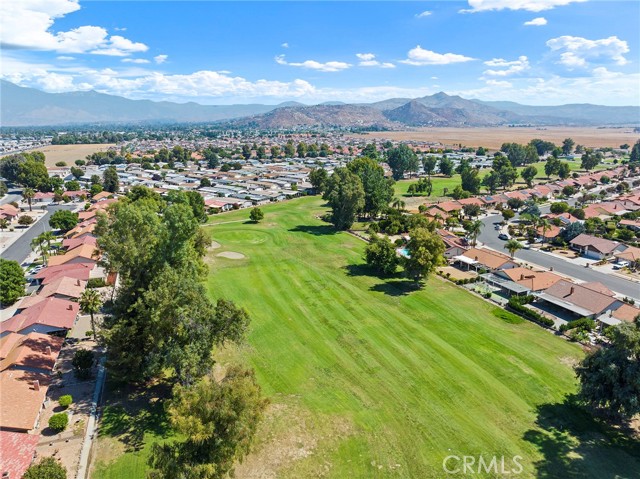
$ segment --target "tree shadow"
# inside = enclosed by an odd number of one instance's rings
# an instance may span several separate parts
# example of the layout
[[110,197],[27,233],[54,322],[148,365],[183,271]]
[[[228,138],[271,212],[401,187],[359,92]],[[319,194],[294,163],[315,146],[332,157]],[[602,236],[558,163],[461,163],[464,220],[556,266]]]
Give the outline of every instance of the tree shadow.
[[369,291],[381,292],[387,295],[396,297],[401,296],[405,296],[422,288],[421,284],[409,279],[396,279],[377,284],[371,287]]
[[531,429],[525,432],[523,439],[533,444],[544,458],[534,463],[537,479],[575,479],[589,477],[596,477],[600,479],[615,479],[636,477],[640,476],[640,441],[628,431],[618,425],[608,424],[595,418],[578,404],[575,396],[569,396],[561,403],[540,405],[537,409],[536,429]]
[[288,230],[294,232],[300,232],[310,234],[317,236],[334,235],[339,232],[331,225],[299,225],[295,227]]
[[366,264],[351,264],[343,267],[345,270],[348,276],[358,277],[359,276],[377,276],[374,270]]

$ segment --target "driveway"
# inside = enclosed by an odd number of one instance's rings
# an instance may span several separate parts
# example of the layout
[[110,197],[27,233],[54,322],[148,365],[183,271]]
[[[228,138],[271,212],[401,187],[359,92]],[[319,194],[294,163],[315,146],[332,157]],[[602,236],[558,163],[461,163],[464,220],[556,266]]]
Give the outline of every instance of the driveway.
[[[622,295],[640,300],[640,284],[630,281],[618,276],[611,275],[576,264],[551,254],[534,250],[520,250],[515,253],[516,259],[532,263],[544,267],[585,282],[599,282],[604,284],[612,290]],[[494,230],[494,223],[503,220],[501,215],[493,215],[482,219],[484,226],[478,239],[487,247],[505,253],[504,242],[497,237],[499,232]]]

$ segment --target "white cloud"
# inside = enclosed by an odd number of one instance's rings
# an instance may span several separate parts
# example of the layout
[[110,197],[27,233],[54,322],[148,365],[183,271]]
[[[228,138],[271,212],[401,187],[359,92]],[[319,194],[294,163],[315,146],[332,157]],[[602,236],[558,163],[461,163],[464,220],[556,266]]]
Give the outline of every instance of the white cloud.
[[359,66],[364,67],[370,67],[391,68],[395,68],[395,64],[387,62],[380,62],[374,58],[376,58],[375,54],[369,53],[356,53],[356,57],[360,59]]
[[2,31],[2,46],[13,48],[52,51],[77,54],[90,53],[106,55],[123,56],[147,50],[147,46],[141,43],[135,43],[119,35],[110,36],[105,28],[91,25],[82,26],[65,31],[52,32],[54,21],[80,9],[79,0],[21,0],[3,2],[3,11],[0,17],[0,31]]
[[415,15],[418,18],[424,18],[429,16],[433,14],[432,13],[431,11],[424,11],[420,13]]
[[546,18],[542,17],[538,17],[528,21],[524,22],[525,27],[526,26],[542,26],[547,25],[548,22],[547,22]]
[[146,64],[150,63],[150,61],[146,59],[142,59],[138,58],[138,59],[125,58],[121,60],[121,61],[125,63],[144,64]]
[[564,6],[573,3],[583,2],[587,0],[468,0],[469,9],[460,10],[461,13],[469,13],[485,11],[500,10],[508,9],[511,10],[524,10],[534,12],[538,12],[552,9],[558,6]]
[[161,54],[161,55],[154,56],[153,58],[156,64],[161,64],[166,62],[168,58],[168,55]]
[[114,27],[114,31],[125,31],[128,29],[125,27]]
[[487,85],[496,87],[505,88],[510,88],[514,85],[511,82],[502,80],[503,81],[490,79],[486,81]]
[[284,48],[289,48],[289,44],[286,42],[285,42],[281,44],[281,47]]
[[409,51],[407,59],[400,62],[403,63],[417,66],[432,65],[444,65],[448,64],[466,62],[474,60],[473,58],[458,54],[450,53],[441,54],[428,50],[424,49],[419,45]]
[[501,70],[489,69],[483,72],[484,75],[495,76],[507,76],[517,74],[527,70],[530,68],[529,62],[527,56],[520,56],[517,60],[509,61],[499,58],[493,59],[489,61],[483,63],[487,66],[505,68]]
[[628,64],[624,54],[629,52],[629,48],[627,42],[615,36],[597,40],[590,40],[585,38],[572,36],[561,36],[547,41],[546,44],[551,50],[559,54],[559,62],[569,68],[584,67],[588,66],[588,62],[603,63],[608,63],[612,62],[618,65],[623,65]]
[[274,60],[279,64],[284,65],[305,68],[325,72],[338,72],[349,68],[353,65],[345,62],[335,61],[331,61],[323,63],[313,60],[307,60],[303,62],[287,62],[284,55],[277,55]]
[[75,57],[69,56],[57,56],[56,58],[57,60],[66,61],[70,61],[75,59]]

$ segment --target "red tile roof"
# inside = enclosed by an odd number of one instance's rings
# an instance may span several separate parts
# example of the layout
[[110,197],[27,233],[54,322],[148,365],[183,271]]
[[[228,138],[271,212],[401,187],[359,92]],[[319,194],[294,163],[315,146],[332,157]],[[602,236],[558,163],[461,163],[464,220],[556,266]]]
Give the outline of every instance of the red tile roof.
[[0,428],[22,431],[29,431],[35,427],[50,381],[50,375],[15,369],[11,369],[0,372],[0,391],[2,391],[2,400],[0,404]]
[[0,323],[0,334],[7,331],[14,332],[19,332],[34,325],[40,324],[52,327],[58,329],[71,329],[79,312],[79,304],[72,301],[50,297],[41,299],[36,303],[28,307],[9,319]]
[[40,435],[11,432],[9,431],[0,431],[0,443],[2,446],[2,454],[0,454],[0,475],[8,477],[10,479],[18,479],[22,477],[26,470],[31,464],[34,457],[36,446],[40,438]]

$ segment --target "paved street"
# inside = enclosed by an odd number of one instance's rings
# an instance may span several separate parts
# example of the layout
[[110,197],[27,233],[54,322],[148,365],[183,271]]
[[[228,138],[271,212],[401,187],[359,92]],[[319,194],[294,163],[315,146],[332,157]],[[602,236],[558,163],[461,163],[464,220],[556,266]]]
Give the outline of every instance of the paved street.
[[63,204],[59,205],[52,205],[47,208],[47,212],[37,223],[32,226],[18,239],[0,254],[3,259],[13,260],[17,261],[21,264],[28,257],[31,252],[31,240],[40,234],[49,229],[48,222],[50,215],[54,212],[61,209],[74,210],[78,205],[76,204]]
[[4,197],[0,198],[0,205],[7,204],[13,202],[20,202],[22,198],[22,189],[15,187],[10,187],[7,194]]
[[[516,259],[527,261],[546,268],[553,268],[553,270],[580,280],[588,282],[596,281],[604,284],[614,291],[623,295],[637,299],[640,299],[640,284],[629,281],[619,277],[610,275],[577,265],[548,253],[541,252],[533,250],[518,250],[515,255]],[[499,232],[494,229],[494,223],[502,220],[502,216],[498,215],[492,215],[481,220],[485,225],[478,239],[486,246],[500,252],[505,253],[504,246],[504,241],[500,240],[497,236]]]

